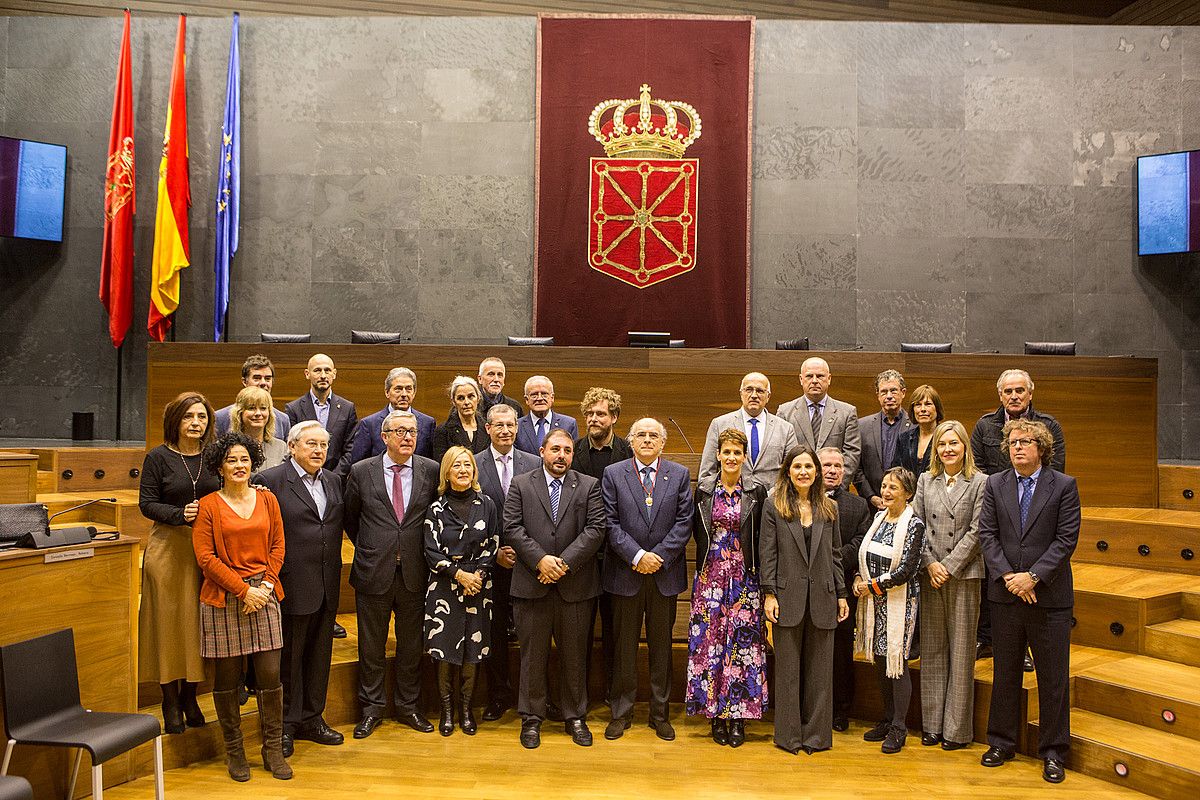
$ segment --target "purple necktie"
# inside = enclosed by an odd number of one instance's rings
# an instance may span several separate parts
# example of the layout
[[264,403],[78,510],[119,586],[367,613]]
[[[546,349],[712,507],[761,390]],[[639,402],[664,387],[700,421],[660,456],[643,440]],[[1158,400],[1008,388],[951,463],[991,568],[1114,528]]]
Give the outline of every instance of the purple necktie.
[[392,472],[392,504],[398,523],[403,523],[405,511],[401,476],[401,472],[406,465],[393,464],[390,468]]
[[509,462],[511,458],[511,454],[505,454],[500,457],[501,466],[500,479],[503,494],[507,495],[509,489],[511,477]]

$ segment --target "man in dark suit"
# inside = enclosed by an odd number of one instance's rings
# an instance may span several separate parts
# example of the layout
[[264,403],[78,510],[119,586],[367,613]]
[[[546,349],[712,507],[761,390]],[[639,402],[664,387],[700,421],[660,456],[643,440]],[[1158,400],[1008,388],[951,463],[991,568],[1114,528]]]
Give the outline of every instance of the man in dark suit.
[[[497,721],[513,703],[513,692],[510,678],[509,653],[510,586],[516,554],[512,547],[502,544],[497,554],[496,564],[501,568],[493,571],[491,633],[491,649],[484,663],[488,678],[488,703],[483,713],[484,721]],[[489,448],[476,455],[478,479],[482,492],[491,498],[496,508],[502,510],[513,478],[538,468],[542,462],[537,458],[514,448],[518,414],[507,404],[497,402],[487,413],[486,429],[491,441]]]
[[591,747],[593,737],[586,724],[588,696],[586,682],[588,631],[594,598],[601,593],[599,568],[594,557],[605,540],[605,514],[598,480],[570,470],[574,445],[567,431],[559,429],[549,432],[542,446],[542,468],[516,476],[513,480],[504,507],[504,543],[517,553],[511,587],[521,653],[520,695],[517,707],[523,719],[520,741],[529,750],[540,746],[540,725],[547,716],[547,671],[552,636],[558,647],[561,709],[574,744]]
[[853,405],[830,397],[828,391],[832,379],[828,363],[820,357],[811,357],[803,362],[799,376],[804,395],[781,405],[776,414],[792,424],[798,444],[806,444],[814,452],[824,447],[836,447],[843,453],[847,480],[855,474],[859,463],[861,447],[857,411]]
[[635,457],[609,466],[602,477],[602,491],[608,523],[608,547],[603,568],[603,588],[613,599],[615,654],[611,691],[611,720],[605,731],[606,739],[618,739],[629,726],[637,687],[637,644],[644,619],[649,657],[651,693],[649,723],[661,740],[673,740],[676,734],[669,720],[668,705],[671,679],[672,633],[679,594],[687,588],[686,546],[690,538],[694,507],[688,469],[660,457],[666,441],[666,428],[654,418],[642,418],[632,424],[629,435]]
[[315,354],[310,358],[304,373],[311,386],[310,392],[287,404],[286,411],[292,426],[307,419],[317,421],[329,434],[328,450],[324,468],[334,472],[344,479],[352,463],[350,459],[354,433],[358,420],[354,403],[333,393],[332,386],[336,378],[336,368],[332,360],[325,354]]
[[[605,469],[610,465],[633,457],[633,451],[627,440],[617,434],[615,428],[621,412],[621,396],[613,390],[600,387],[590,387],[581,401],[581,410],[586,429],[585,435],[575,441],[572,469],[601,481]],[[593,608],[593,618],[588,626],[589,638],[587,650],[590,674],[594,642],[595,618],[598,613],[601,621],[601,652],[605,692],[603,699],[606,704],[610,701],[611,679],[613,673],[614,641],[611,597],[602,592]],[[602,570],[605,547],[597,553],[597,563]]]
[[515,446],[522,451],[535,455],[539,455],[541,445],[550,430],[560,428],[567,431],[573,440],[579,436],[576,420],[571,417],[553,412],[554,390],[552,382],[546,376],[534,375],[526,381],[524,390],[525,402],[530,412],[519,419],[518,430]]
[[[1060,424],[1053,416],[1036,411],[1032,405],[1034,383],[1028,372],[1018,369],[1009,369],[1001,373],[996,383],[1001,405],[996,411],[985,414],[978,420],[971,434],[970,444],[977,469],[989,475],[1009,470],[1010,462],[1004,451],[1002,430],[1007,422],[1016,419],[1027,419],[1043,423],[1051,433],[1053,440],[1053,456],[1049,466],[1059,472],[1065,472],[1065,441]],[[977,625],[977,659],[988,656],[992,648],[991,610],[987,592],[981,593],[980,613]],[[1025,672],[1033,671],[1032,659],[1027,656],[1025,660]]]
[[280,578],[287,594],[281,604],[283,640],[281,670],[284,693],[284,722],[283,747],[285,758],[292,755],[294,737],[328,745],[342,744],[344,735],[330,728],[322,717],[326,702],[332,651],[331,628],[339,605],[341,574],[341,549],[343,522],[342,481],[338,475],[325,467],[330,435],[317,421],[300,421],[290,429],[288,443],[291,459],[259,474],[256,481],[270,490],[277,498],[283,522],[286,551]]
[[979,537],[987,569],[987,593],[997,612],[993,618],[994,677],[988,723],[988,749],[980,761],[986,767],[997,767],[1014,757],[1021,724],[1020,693],[1023,676],[1022,660],[1027,644],[1032,648],[1037,676],[1039,711],[1038,756],[1044,760],[1043,779],[1056,784],[1065,779],[1065,764],[1070,742],[1069,666],[1073,587],[1070,559],[1077,544],[1082,516],[1076,480],[1054,469],[1054,441],[1052,432],[1041,422],[1018,418],[1004,425],[1002,445],[1013,467],[988,477],[979,518]]
[[417,421],[417,440],[414,453],[430,459],[432,452],[433,435],[437,425],[436,420],[412,407],[416,389],[416,377],[413,371],[404,367],[396,367],[389,371],[385,379],[385,396],[389,403],[384,409],[361,419],[354,433],[350,458],[351,464],[382,454],[386,448],[381,433],[383,420],[393,411],[403,411],[412,413]]
[[413,454],[418,431],[416,417],[408,411],[393,411],[384,419],[381,435],[386,443],[385,453],[359,462],[352,466],[345,494],[345,529],[356,550],[349,583],[356,589],[360,681],[359,696],[364,715],[354,730],[354,738],[366,738],[381,724],[385,709],[385,652],[389,620],[394,612],[396,647],[394,704],[400,721],[425,734],[435,729],[418,710],[420,681],[419,666],[424,643],[423,622],[429,570],[423,551],[424,514],[437,495],[439,468],[432,460]]
[[517,401],[504,395],[503,391],[505,384],[506,373],[504,363],[501,359],[494,357],[489,357],[482,360],[479,368],[478,381],[482,394],[479,405],[479,412],[485,416],[492,406],[499,404],[507,405],[513,409],[518,418],[523,410]]
[[[844,459],[839,449],[830,447],[821,449],[818,453],[825,485],[836,487],[826,493],[837,503],[839,528],[842,540],[841,559],[846,586],[852,585],[857,569],[859,548],[873,518],[872,510],[866,500],[846,490],[843,485],[845,472]],[[833,730],[841,732],[847,730],[855,688],[853,658],[856,608],[857,598],[848,590],[849,617],[838,623],[834,636],[833,685]]]
[[[272,394],[274,371],[272,362],[265,355],[255,354],[247,358],[242,366],[241,377],[243,387],[256,386]],[[218,437],[231,431],[232,404],[215,411],[214,422]],[[291,423],[286,413],[273,408],[275,422],[274,437],[286,441]]]
[[[902,406],[906,393],[906,384],[901,373],[891,368],[880,373],[875,380],[875,392],[880,405],[879,412],[860,418],[859,425],[861,452],[858,466],[853,482],[859,496],[869,501],[874,510],[883,509],[883,502],[879,495],[880,484],[884,472],[891,467],[896,454],[900,434],[914,424]],[[854,599],[851,592],[851,602],[853,607]]]

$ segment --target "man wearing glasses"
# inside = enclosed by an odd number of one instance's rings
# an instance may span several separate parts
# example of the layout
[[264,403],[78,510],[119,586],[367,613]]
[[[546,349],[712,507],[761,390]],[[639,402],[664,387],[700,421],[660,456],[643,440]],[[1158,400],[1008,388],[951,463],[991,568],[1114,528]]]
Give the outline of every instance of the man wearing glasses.
[[549,431],[555,429],[562,429],[568,431],[573,441],[579,437],[576,419],[569,416],[553,412],[554,398],[554,388],[552,382],[546,376],[534,375],[527,380],[524,387],[524,399],[529,412],[520,418],[515,445],[521,451],[540,457],[540,449]]
[[1070,559],[1077,544],[1081,520],[1080,500],[1075,479],[1053,469],[1054,439],[1048,427],[1042,422],[1020,419],[1008,422],[1003,429],[1002,447],[1013,467],[988,477],[979,518],[979,537],[988,572],[985,591],[996,612],[993,617],[994,676],[988,724],[988,749],[980,761],[986,767],[998,767],[1014,757],[1021,722],[1020,697],[1023,675],[1022,660],[1028,643],[1036,664],[1039,712],[1038,756],[1044,760],[1043,778],[1050,783],[1063,782],[1070,739],[1069,666],[1073,587]]
[[746,434],[749,443],[742,469],[743,486],[747,491],[756,485],[773,486],[785,453],[796,444],[795,432],[792,425],[767,411],[766,407],[771,395],[770,381],[763,373],[751,372],[743,378],[740,385],[741,407],[736,411],[719,416],[712,420],[709,426],[699,468],[698,485],[705,488],[711,488],[721,470],[717,455],[717,443],[720,432],[728,428],[734,428]]
[[353,732],[354,738],[366,738],[381,724],[385,710],[385,650],[389,621],[393,615],[396,642],[394,701],[398,719],[421,733],[433,732],[433,725],[419,712],[420,665],[423,643],[423,618],[429,570],[423,552],[424,513],[437,495],[439,468],[433,460],[414,454],[418,433],[418,419],[409,411],[391,411],[384,419],[380,430],[386,452],[353,464],[346,489],[344,526],[356,549],[350,579],[356,593],[360,679],[359,698],[364,714]]

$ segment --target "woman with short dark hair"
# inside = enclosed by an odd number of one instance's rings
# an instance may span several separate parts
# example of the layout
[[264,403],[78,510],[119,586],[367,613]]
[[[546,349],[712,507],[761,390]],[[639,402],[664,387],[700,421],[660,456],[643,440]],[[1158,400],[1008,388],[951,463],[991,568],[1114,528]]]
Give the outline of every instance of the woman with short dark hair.
[[899,433],[893,467],[902,467],[918,478],[929,468],[930,458],[933,447],[933,436],[936,426],[944,420],[944,408],[939,394],[931,385],[923,384],[912,391],[908,408],[909,417],[915,425]]

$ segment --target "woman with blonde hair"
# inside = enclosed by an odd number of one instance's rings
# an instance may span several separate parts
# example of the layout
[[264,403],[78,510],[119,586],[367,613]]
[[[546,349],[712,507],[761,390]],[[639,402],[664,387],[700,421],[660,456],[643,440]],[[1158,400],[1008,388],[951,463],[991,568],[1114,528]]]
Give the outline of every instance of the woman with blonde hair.
[[920,477],[913,503],[914,513],[927,524],[920,583],[922,745],[954,750],[967,747],[973,739],[975,637],[984,569],[978,534],[978,523],[987,476],[976,469],[965,426],[954,419],[939,423],[933,436],[930,470]]
[[480,490],[476,461],[470,449],[454,445],[441,457],[439,495],[425,514],[424,551],[431,574],[426,600],[425,617],[426,649],[435,663],[441,708],[440,734],[450,736],[454,727],[454,689],[457,682],[460,705],[460,726],[464,734],[473,735],[478,730],[471,707],[478,664],[486,658],[491,648],[492,573],[499,544],[500,526],[499,513],[491,499]]
[[840,553],[842,545],[835,504],[826,494],[820,463],[814,451],[805,445],[790,448],[782,462],[771,497],[765,504],[760,531],[761,578],[765,618],[772,623],[775,658],[775,745],[794,755],[802,750],[808,754],[832,747],[833,697],[832,681],[834,634],[838,622],[849,616]]
[[247,386],[238,393],[230,415],[231,431],[244,434],[259,444],[263,457],[263,461],[260,469],[267,469],[283,463],[287,458],[289,453],[286,443],[275,436],[275,416],[270,393],[258,386]]

